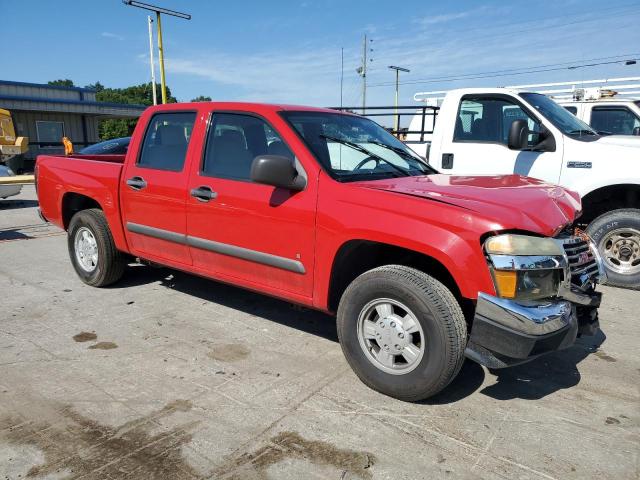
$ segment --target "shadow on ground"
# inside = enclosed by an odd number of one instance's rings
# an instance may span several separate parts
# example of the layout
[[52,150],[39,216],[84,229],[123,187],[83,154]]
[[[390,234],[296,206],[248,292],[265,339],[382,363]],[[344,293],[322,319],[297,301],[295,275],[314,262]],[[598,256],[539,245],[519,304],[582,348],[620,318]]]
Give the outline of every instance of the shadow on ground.
[[23,233],[18,229],[5,229],[0,231],[0,241],[17,240],[22,240],[34,238],[30,236]]
[[571,348],[546,355],[525,364],[509,368],[491,371],[496,377],[497,382],[484,388],[481,393],[499,400],[506,400],[516,398],[531,400],[537,400],[557,391],[575,386],[580,382],[581,377],[577,365],[591,354],[597,352],[607,336],[599,329],[595,336],[583,337],[579,338]]
[[109,288],[124,288],[151,283],[159,281],[162,286],[211,302],[249,314],[253,315],[333,341],[338,342],[335,319],[329,315],[247,290],[193,275],[169,269],[136,265],[130,266],[122,280]]
[[18,209],[27,208],[32,208],[38,206],[38,200],[18,200],[4,199],[0,201],[0,210]]
[[[260,294],[218,282],[166,268],[157,268],[139,265],[131,265],[122,281],[109,288],[126,288],[156,282],[165,287],[218,304],[253,315],[333,341],[338,342],[335,320],[332,316]],[[528,363],[510,368],[488,371],[490,375],[495,376],[496,382],[482,389],[479,393],[498,400],[508,400],[517,398],[531,400],[542,398],[557,391],[575,386],[580,380],[579,363],[592,353],[596,352],[607,337],[599,331],[594,337],[581,337],[571,348],[540,357]],[[421,403],[432,405],[454,403],[476,392],[484,383],[487,370],[474,362],[466,360],[459,374],[446,389],[437,395]]]

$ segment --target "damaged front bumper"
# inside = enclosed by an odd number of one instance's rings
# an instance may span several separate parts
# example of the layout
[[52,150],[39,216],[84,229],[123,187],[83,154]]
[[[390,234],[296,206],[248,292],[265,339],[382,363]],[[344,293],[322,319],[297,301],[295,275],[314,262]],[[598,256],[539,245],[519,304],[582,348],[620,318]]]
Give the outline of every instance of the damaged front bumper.
[[596,248],[589,240],[578,235],[556,240],[562,245],[564,255],[553,260],[564,269],[564,280],[553,298],[534,301],[519,301],[515,299],[507,299],[479,292],[470,335],[465,354],[469,358],[490,368],[503,368],[526,362],[546,353],[570,347],[579,335],[594,335],[599,328],[598,311],[601,300],[601,293],[595,291],[595,284],[603,282],[605,278],[604,269]]
[[562,299],[534,304],[522,305],[514,301],[500,298],[483,293],[479,295],[470,336],[465,353],[467,357],[490,368],[504,368],[529,361],[543,354],[570,347],[579,335],[593,335],[599,327],[597,312],[600,301],[601,294],[595,291],[588,294],[579,294],[580,304]]

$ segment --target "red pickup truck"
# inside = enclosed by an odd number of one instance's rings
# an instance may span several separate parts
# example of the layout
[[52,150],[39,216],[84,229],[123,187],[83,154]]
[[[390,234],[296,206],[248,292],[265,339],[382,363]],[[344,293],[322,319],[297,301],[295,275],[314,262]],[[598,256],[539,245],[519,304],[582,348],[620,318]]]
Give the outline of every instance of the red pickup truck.
[[359,116],[318,108],[240,103],[187,103],[151,107],[140,117],[126,156],[39,156],[35,167],[42,217],[68,231],[68,251],[77,274],[87,285],[104,286],[120,280],[127,263],[138,261],[160,264],[285,299],[294,303],[336,314],[339,340],[349,364],[364,383],[381,392],[405,400],[424,399],[444,389],[458,373],[465,356],[491,368],[507,367],[572,345],[579,334],[592,334],[598,327],[599,292],[594,291],[603,267],[590,239],[570,229],[582,206],[575,192],[517,175],[470,177],[441,175],[378,124]]

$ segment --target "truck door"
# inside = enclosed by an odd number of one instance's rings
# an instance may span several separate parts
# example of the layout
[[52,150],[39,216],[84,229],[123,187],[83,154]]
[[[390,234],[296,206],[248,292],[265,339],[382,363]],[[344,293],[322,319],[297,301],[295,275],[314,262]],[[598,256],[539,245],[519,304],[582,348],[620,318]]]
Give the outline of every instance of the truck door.
[[294,160],[294,156],[284,137],[264,118],[250,113],[234,112],[213,112],[210,119],[201,164],[193,164],[188,188],[190,194],[187,200],[187,230],[194,267],[217,278],[275,293],[285,292],[307,298],[312,296],[315,238],[315,218],[317,191],[316,183],[310,178],[304,191],[296,192],[252,182],[250,178],[251,163],[256,156],[265,154],[286,156]]
[[[513,120],[526,119],[531,131],[540,131],[541,120],[513,97],[499,94],[470,94],[462,97],[451,136],[442,138],[441,159],[429,159],[444,173],[463,175],[502,174],[518,174],[538,178],[554,183],[559,182],[563,147],[562,138],[556,138],[556,152],[513,151],[508,148],[508,133]],[[533,134],[528,137],[531,145],[537,142],[537,135]]]
[[128,243],[133,253],[149,260],[160,259],[187,265],[191,264],[188,246],[184,240],[186,232],[186,189],[189,175],[183,171],[191,153],[190,140],[197,112],[177,111],[157,113],[152,116],[140,145],[137,158],[128,161],[122,176],[121,195],[121,204],[123,220]]

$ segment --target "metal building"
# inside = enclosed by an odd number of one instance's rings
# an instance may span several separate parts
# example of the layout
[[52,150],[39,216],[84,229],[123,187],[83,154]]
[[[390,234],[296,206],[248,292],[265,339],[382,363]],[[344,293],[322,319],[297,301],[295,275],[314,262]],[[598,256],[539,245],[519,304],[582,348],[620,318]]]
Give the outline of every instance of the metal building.
[[141,105],[110,103],[96,101],[96,91],[78,87],[68,87],[0,80],[0,107],[11,111],[17,136],[29,136],[29,150],[25,157],[27,170],[38,154],[55,154],[64,152],[61,140],[65,135],[79,148],[100,141],[98,134],[98,124],[101,119],[112,118],[137,118],[146,107]]

